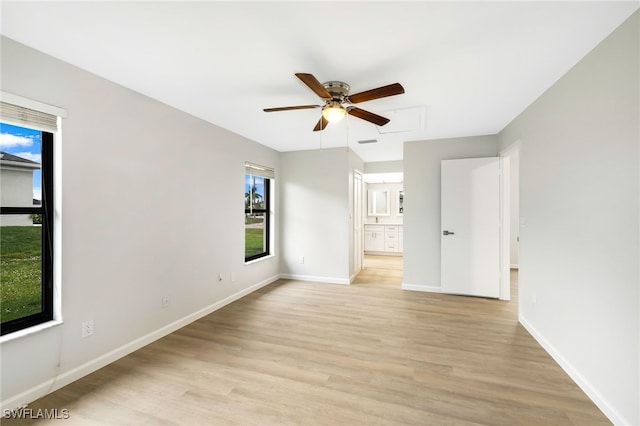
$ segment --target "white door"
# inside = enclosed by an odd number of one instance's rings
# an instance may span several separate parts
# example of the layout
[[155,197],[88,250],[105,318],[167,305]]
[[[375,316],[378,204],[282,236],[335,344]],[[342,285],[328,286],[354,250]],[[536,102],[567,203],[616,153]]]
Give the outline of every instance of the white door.
[[468,159],[442,160],[441,167],[441,290],[446,293],[498,298],[500,293],[500,165],[498,157]]

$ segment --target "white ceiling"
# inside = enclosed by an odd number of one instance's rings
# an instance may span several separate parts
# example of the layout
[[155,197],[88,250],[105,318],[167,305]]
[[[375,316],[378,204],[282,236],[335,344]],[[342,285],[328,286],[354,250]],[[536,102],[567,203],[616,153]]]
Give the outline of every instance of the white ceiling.
[[[402,141],[496,134],[637,9],[640,2],[364,2],[270,2],[150,2],[23,2],[1,1],[1,34],[279,151],[300,150],[349,145],[365,161],[402,160]],[[359,104],[361,108],[392,118],[388,132],[367,122],[351,117],[320,132],[312,132],[320,113],[318,109],[265,113],[262,108],[319,103],[319,98],[293,75],[297,72],[313,73],[319,81],[340,80],[351,84],[351,94],[399,81],[407,93]],[[357,140],[378,139],[376,144],[358,145]]]

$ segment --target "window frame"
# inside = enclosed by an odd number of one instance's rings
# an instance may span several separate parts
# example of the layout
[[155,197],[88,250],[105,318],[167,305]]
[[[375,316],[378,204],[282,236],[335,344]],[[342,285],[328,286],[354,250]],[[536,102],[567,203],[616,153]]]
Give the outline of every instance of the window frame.
[[[250,256],[246,256],[246,223],[245,226],[245,263],[271,255],[271,179],[267,177],[245,173],[245,180],[247,176],[260,177],[264,180],[264,208],[252,208],[250,205],[248,209],[246,206],[244,210],[245,216],[249,213],[264,213],[264,251]],[[249,197],[250,202],[251,204],[251,197]]]
[[8,207],[0,206],[0,214],[4,215],[23,214],[42,214],[41,268],[41,311],[30,315],[1,323],[0,332],[2,336],[34,326],[53,320],[54,316],[54,233],[54,139],[54,133],[46,130],[37,129],[41,132],[41,147],[42,205],[35,207]]

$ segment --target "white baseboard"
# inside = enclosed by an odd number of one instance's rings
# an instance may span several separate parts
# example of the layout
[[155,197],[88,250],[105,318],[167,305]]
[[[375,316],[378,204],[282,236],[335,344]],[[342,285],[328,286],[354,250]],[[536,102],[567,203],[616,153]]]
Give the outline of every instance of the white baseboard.
[[403,282],[401,287],[403,290],[427,292],[440,293],[442,292],[440,286],[439,286],[418,285],[405,283]]
[[510,264],[510,269],[519,269],[519,265],[517,263],[515,264]]
[[364,251],[365,255],[387,256],[392,256],[401,257],[403,256],[403,252],[399,252],[381,251]]
[[608,418],[614,425],[631,425],[632,423],[627,420],[611,406],[608,402],[583,375],[578,372],[566,358],[543,336],[521,315],[519,315],[519,321],[523,326],[532,336],[560,366],[570,377],[587,395],[594,403]]
[[284,279],[304,281],[333,284],[348,285],[350,284],[350,280],[346,278],[338,278],[328,277],[314,276],[295,274],[280,274],[280,278]]
[[11,409],[23,406],[71,383],[121,358],[171,333],[265,286],[279,279],[280,275],[275,275],[256,284],[173,322],[163,327],[83,364],[54,378],[27,390],[0,403],[0,410]]

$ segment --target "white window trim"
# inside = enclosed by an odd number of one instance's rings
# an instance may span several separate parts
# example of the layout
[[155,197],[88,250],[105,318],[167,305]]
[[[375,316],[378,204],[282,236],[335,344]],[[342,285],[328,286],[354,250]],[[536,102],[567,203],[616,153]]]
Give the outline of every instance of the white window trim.
[[[65,109],[56,106],[50,105],[37,101],[19,96],[8,92],[0,91],[0,101],[22,107],[57,116],[63,118],[67,118],[67,113]],[[20,123],[13,123],[11,124],[24,125]]]
[[[57,131],[53,132],[55,144],[54,153],[54,217],[53,222],[54,232],[53,251],[54,255],[53,266],[53,320],[36,325],[1,336],[0,343],[16,339],[49,329],[63,323],[61,302],[62,264],[62,173],[62,118],[67,118],[67,111],[64,109],[0,90],[0,101],[26,108],[57,116]],[[22,123],[8,123],[23,127],[29,127]]]

